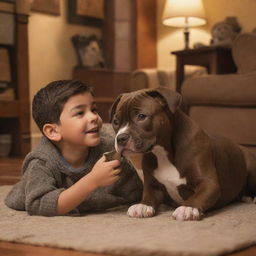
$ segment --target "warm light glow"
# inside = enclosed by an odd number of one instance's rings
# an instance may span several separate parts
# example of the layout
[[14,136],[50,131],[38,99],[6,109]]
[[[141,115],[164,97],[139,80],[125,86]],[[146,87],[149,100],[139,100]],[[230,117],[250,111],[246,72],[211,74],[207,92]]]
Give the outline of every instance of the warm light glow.
[[202,2],[202,0],[166,0],[162,20],[164,25],[172,26],[177,27],[187,27],[198,26],[206,24],[205,13],[204,8]]

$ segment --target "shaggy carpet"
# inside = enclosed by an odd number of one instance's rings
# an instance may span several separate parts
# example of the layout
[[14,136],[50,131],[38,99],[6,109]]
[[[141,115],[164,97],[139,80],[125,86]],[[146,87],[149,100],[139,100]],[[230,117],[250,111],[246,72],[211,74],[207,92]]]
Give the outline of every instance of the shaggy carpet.
[[236,203],[217,211],[211,212],[202,221],[182,222],[173,220],[170,216],[173,209],[164,207],[156,217],[143,219],[133,218],[127,217],[126,213],[127,207],[117,208],[101,213],[90,214],[81,216],[62,216],[52,217],[30,216],[25,212],[12,210],[5,206],[3,202],[5,196],[11,187],[9,186],[0,186],[0,240],[5,241],[78,250],[82,251],[108,254],[113,255],[123,255],[144,256],[148,255],[161,256],[186,256],[221,255],[256,244],[256,205],[243,203]]

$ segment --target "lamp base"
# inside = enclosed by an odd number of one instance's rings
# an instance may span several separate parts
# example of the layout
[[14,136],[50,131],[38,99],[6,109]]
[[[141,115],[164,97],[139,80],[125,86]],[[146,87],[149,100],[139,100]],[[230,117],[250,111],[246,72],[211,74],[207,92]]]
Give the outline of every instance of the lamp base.
[[190,33],[188,29],[185,28],[184,33],[185,46],[184,49],[189,49],[189,33]]

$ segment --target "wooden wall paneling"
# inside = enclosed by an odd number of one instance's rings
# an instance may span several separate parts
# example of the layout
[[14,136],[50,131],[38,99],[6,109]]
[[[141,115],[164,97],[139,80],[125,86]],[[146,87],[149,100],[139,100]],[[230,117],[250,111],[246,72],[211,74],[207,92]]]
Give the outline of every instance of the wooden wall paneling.
[[109,69],[114,69],[114,56],[115,50],[114,52],[115,46],[115,39],[114,41],[115,35],[115,26],[114,21],[115,17],[114,12],[114,8],[115,0],[107,0],[106,2],[105,0],[104,11],[104,16],[103,35],[102,37],[103,41],[103,53],[105,61],[106,68]]
[[119,94],[130,91],[130,72],[117,72],[112,70],[102,69],[93,69],[79,68],[73,71],[73,78],[85,82],[94,87],[95,100],[97,103],[99,113],[103,120],[103,121],[108,122],[109,120],[109,115],[108,111],[114,100]]
[[135,33],[136,37],[135,41],[136,49],[136,68],[155,68],[157,65],[157,29],[156,25],[157,9],[157,0],[136,0],[136,8],[135,29]]
[[87,82],[95,88],[95,98],[98,103],[99,114],[103,117],[103,121],[109,121],[108,110],[114,100],[119,94],[130,91],[130,80],[131,74],[135,69],[142,68],[151,68],[156,67],[156,0],[107,0],[105,7],[105,14],[103,34],[104,54],[106,65],[106,69],[97,69],[79,68],[74,70],[73,74],[73,78],[78,79],[82,81]]
[[16,78],[15,78],[17,85],[17,96],[19,103],[19,129],[17,129],[17,140],[16,144],[17,146],[16,151],[17,155],[25,156],[30,150],[30,111],[29,88],[29,75],[28,52],[28,25],[27,27],[28,20],[28,16],[21,14],[16,14],[16,20],[17,18],[16,27],[16,50],[17,48],[16,57]]
[[[132,71],[139,68],[152,68],[157,66],[157,52],[156,48],[157,40],[157,30],[156,26],[157,4],[156,0],[136,0],[132,1],[128,0],[107,0],[105,6],[105,14],[103,34],[104,50],[104,55],[106,63],[106,68],[113,69],[120,69],[114,61],[120,57],[115,55],[121,52],[127,56],[127,60],[131,59],[132,64],[126,71]],[[116,49],[121,46],[120,39],[116,36],[118,25],[123,22],[130,22],[130,27],[126,26],[129,31],[125,31],[129,36],[130,47],[126,45],[125,53],[122,52],[122,49]],[[130,7],[125,10],[127,13],[124,18],[118,13],[122,11],[120,5],[123,5]]]

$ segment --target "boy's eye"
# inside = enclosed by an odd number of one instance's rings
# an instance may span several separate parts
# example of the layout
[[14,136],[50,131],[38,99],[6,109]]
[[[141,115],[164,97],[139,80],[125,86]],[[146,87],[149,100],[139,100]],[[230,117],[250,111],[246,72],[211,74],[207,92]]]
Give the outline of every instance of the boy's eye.
[[93,108],[92,111],[93,113],[97,113],[98,111],[98,109],[97,108]]
[[75,114],[78,116],[80,116],[84,114],[84,111],[80,111]]

